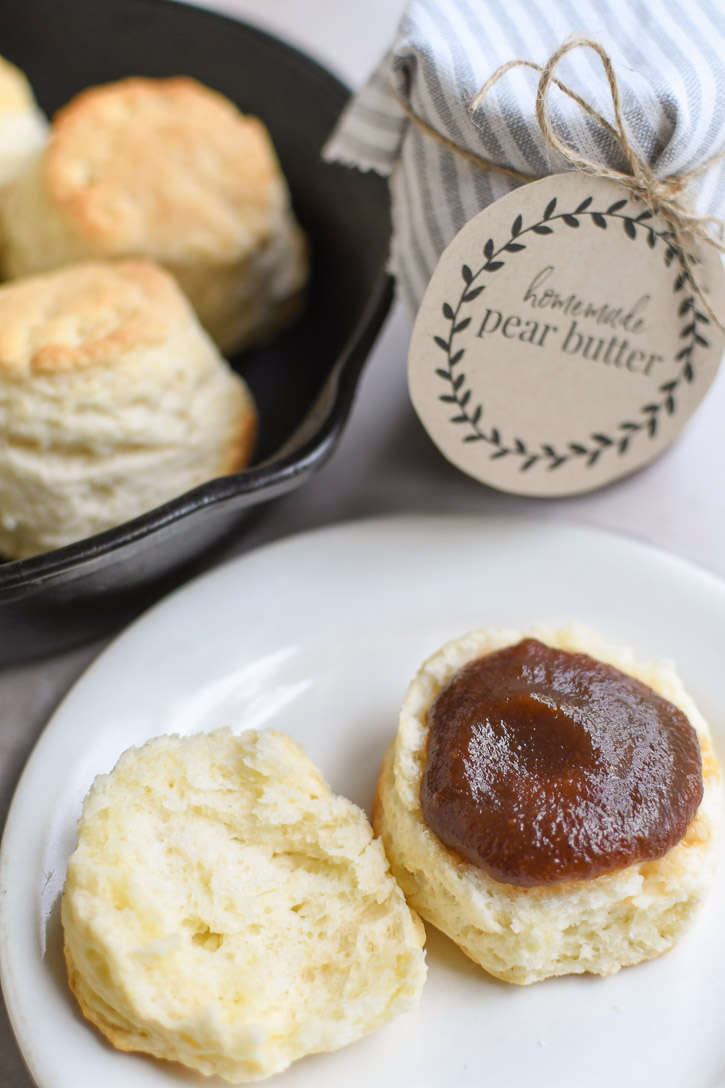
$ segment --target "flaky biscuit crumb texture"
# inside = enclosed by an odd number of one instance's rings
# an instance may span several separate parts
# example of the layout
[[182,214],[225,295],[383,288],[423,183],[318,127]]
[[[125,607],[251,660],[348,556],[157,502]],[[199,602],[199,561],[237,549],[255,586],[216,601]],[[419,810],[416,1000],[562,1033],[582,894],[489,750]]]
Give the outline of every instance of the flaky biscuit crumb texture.
[[186,738],[162,737],[124,754],[111,774],[96,780],[84,806],[77,849],[70,859],[62,912],[69,981],[84,1013],[119,1049],[145,1051],[236,1082],[255,1080],[279,1071],[304,1054],[341,1048],[415,1004],[425,977],[422,923],[409,909],[389,870],[384,853],[361,809],[331,791],[302,749],[283,734],[218,732]]
[[251,458],[257,429],[257,410],[244,380],[231,370],[203,329],[172,277],[150,261],[86,262],[0,286],[0,522],[0,550],[7,557],[22,558],[56,548],[128,521],[208,480],[242,469]]
[[[527,984],[552,976],[587,972],[604,975],[663,953],[688,928],[711,887],[723,810],[722,775],[711,745],[707,724],[669,662],[639,663],[629,650],[611,647],[578,625],[517,630],[482,630],[450,642],[425,663],[410,686],[401,711],[398,733],[383,761],[372,820],[384,843],[393,871],[412,906],[459,945],[464,952],[489,973],[512,983]],[[430,704],[446,681],[467,662],[521,640],[531,636],[559,649],[587,653],[641,680],[684,712],[697,732],[703,759],[704,798],[682,841],[663,857],[591,879],[526,889],[500,882],[446,848],[424,822],[419,799],[427,745],[427,714]]]

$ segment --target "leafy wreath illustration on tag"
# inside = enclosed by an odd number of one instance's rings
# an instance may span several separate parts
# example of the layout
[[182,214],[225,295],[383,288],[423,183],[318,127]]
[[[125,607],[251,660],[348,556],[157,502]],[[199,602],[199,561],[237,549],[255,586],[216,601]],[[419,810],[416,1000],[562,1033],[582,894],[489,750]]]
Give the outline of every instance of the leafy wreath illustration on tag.
[[[593,466],[604,452],[625,453],[633,439],[641,435],[652,438],[657,434],[661,413],[673,416],[677,408],[676,394],[683,382],[692,383],[695,377],[694,357],[697,346],[711,347],[701,328],[711,323],[709,317],[698,308],[694,289],[687,293],[677,312],[684,322],[679,336],[685,342],[675,357],[681,366],[676,377],[658,386],[659,398],[642,406],[639,411],[641,418],[625,420],[616,425],[612,434],[592,433],[587,441],[568,442],[565,447],[545,443],[531,449],[519,436],[506,443],[495,425],[487,431],[482,426],[484,411],[482,403],[471,404],[472,393],[461,365],[467,349],[454,347],[454,337],[469,326],[472,317],[461,315],[462,308],[479,297],[487,285],[475,282],[482,273],[494,273],[505,265],[502,255],[519,253],[527,247],[520,239],[528,234],[547,235],[554,233],[554,223],[559,222],[572,229],[580,227],[580,217],[588,217],[596,228],[607,230],[613,221],[621,222],[626,236],[633,241],[643,237],[651,249],[662,242],[664,264],[669,267],[677,257],[679,269],[672,289],[677,293],[694,286],[691,273],[676,244],[672,230],[656,228],[650,221],[654,213],[647,208],[636,216],[623,214],[629,199],[617,200],[605,210],[592,210],[593,197],[588,196],[571,212],[557,212],[557,197],[550,200],[541,219],[525,227],[520,213],[514,221],[508,241],[496,249],[491,238],[483,246],[484,263],[474,272],[468,264],[461,265],[463,287],[456,304],[443,303],[442,312],[449,325],[448,337],[433,336],[435,343],[445,353],[447,365],[436,368],[436,373],[448,389],[437,398],[458,410],[448,421],[464,428],[463,443],[484,442],[493,447],[490,458],[519,457],[519,471],[524,472],[538,465],[552,471],[575,459],[587,467]],[[697,262],[688,254],[691,265]]]

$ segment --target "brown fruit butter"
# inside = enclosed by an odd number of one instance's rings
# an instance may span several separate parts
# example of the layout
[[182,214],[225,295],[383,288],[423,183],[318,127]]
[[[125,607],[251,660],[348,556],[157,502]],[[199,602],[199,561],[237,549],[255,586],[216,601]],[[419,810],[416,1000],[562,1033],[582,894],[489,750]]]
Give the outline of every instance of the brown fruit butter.
[[641,682],[584,654],[561,651],[531,638],[468,663],[445,684],[428,712],[428,748],[421,789],[421,806],[426,823],[448,849],[505,883],[535,887],[588,878],[661,856],[682,839],[703,794],[701,758],[697,735],[684,714]]

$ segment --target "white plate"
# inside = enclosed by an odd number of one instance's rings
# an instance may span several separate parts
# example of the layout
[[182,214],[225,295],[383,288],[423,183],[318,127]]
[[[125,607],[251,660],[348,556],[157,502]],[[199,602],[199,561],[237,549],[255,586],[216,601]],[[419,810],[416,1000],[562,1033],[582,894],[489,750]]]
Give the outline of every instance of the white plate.
[[[393,731],[403,691],[419,663],[445,640],[476,626],[577,619],[646,656],[671,656],[713,726],[721,757],[725,748],[725,697],[722,679],[725,585],[710,575],[650,547],[599,532],[539,521],[409,517],[350,524],[296,537],[242,558],[187,586],[139,620],[102,655],[67,697],[46,729],[22,778],[8,819],[0,867],[0,961],[7,1004],[24,1057],[41,1088],[156,1088],[216,1084],[176,1066],[114,1051],[81,1019],[64,981],[57,904],[83,798],[95,774],[109,770],[123,749],[162,732],[273,726],[301,740],[335,788],[369,809],[379,760]],[[665,957],[606,978],[575,977],[519,988],[494,981],[478,970],[447,940],[429,929],[429,976],[419,1008],[349,1048],[303,1060],[273,1082],[281,1088],[369,1088],[370,1084],[438,1088],[486,1084],[498,1088],[608,1088],[612,1087],[707,1088],[725,1083],[725,880],[721,879],[694,929]]]

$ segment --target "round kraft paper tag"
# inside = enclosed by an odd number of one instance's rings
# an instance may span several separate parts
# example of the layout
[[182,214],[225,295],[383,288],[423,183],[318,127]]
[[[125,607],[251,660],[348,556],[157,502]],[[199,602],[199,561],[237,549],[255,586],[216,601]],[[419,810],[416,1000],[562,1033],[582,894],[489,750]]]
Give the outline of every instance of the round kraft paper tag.
[[725,342],[725,335],[709,317],[708,310],[725,322],[725,273],[717,250],[688,241],[685,262],[666,222],[612,181],[567,172],[537,181],[511,192],[468,222],[445,250],[429,284],[414,326],[409,356],[409,387],[415,409],[433,440],[452,463],[479,480],[504,491],[533,496],[559,496],[593,490],[638,469],[653,459],[675,438],[703,398],[716,373]]

